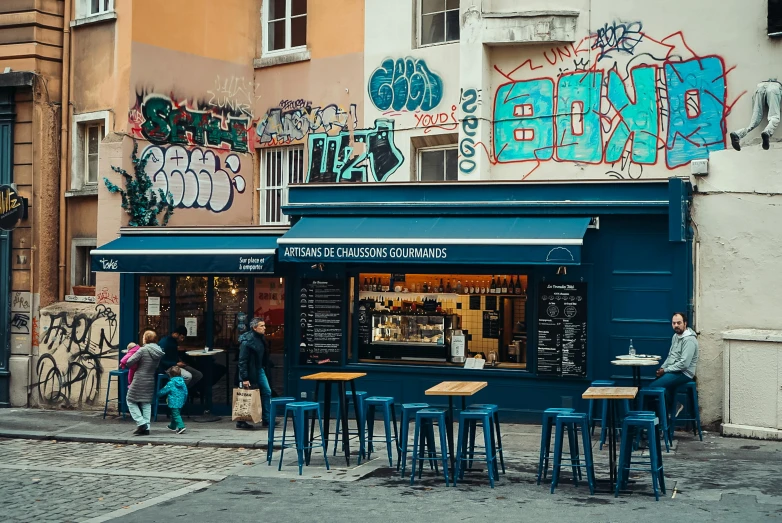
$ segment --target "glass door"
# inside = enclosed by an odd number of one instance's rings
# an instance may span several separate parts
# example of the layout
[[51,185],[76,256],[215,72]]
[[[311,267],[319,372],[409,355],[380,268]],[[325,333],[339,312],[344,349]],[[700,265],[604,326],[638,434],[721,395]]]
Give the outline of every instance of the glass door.
[[225,351],[225,353],[215,357],[218,363],[223,364],[226,368],[219,380],[215,384],[212,401],[216,404],[231,404],[231,390],[238,381],[236,377],[239,345],[239,336],[247,331],[249,322],[247,318],[249,289],[249,277],[215,276],[213,280],[213,348]]

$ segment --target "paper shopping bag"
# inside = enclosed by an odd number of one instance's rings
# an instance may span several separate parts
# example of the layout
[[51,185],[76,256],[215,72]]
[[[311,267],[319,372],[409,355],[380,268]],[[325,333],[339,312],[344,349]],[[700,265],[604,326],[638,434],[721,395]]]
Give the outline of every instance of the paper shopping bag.
[[245,389],[235,388],[233,391],[232,421],[243,421],[257,423],[261,422],[261,402],[260,391],[257,389]]

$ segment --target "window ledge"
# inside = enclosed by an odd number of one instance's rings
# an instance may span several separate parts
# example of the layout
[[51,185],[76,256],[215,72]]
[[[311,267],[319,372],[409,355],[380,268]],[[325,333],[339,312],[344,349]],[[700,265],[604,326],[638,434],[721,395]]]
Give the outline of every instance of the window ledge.
[[77,18],[71,21],[70,24],[71,27],[78,27],[86,25],[98,23],[105,22],[117,19],[117,15],[115,11],[108,12]]
[[282,54],[276,54],[257,58],[253,61],[253,65],[256,69],[286,64],[308,61],[312,58],[309,49],[300,51],[296,51]]
[[98,184],[91,184],[80,189],[76,189],[68,191],[64,194],[66,198],[71,197],[98,196]]

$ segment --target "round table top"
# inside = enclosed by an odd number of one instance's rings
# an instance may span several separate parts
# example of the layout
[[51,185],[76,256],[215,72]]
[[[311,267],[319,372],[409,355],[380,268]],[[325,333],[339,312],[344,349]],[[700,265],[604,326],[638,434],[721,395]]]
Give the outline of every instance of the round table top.
[[186,351],[186,355],[196,357],[203,356],[209,356],[221,353],[225,351],[222,349],[212,349],[207,352],[203,350],[194,350]]
[[658,365],[659,361],[655,359],[647,358],[641,359],[632,359],[612,360],[610,364],[621,366],[649,366]]

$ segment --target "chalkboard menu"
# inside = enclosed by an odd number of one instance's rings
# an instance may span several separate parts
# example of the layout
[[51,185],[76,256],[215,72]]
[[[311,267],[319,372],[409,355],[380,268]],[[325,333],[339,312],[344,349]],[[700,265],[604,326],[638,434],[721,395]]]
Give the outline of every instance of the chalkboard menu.
[[342,284],[338,281],[316,280],[303,280],[300,295],[300,329],[301,333],[299,358],[300,364],[319,363],[339,363],[342,352],[342,322],[343,300]]
[[492,311],[483,311],[482,333],[482,337],[489,339],[499,339],[499,330],[500,328],[499,313]]
[[359,340],[362,345],[369,345],[371,342],[372,327],[371,322],[371,312],[374,308],[374,300],[365,299],[359,301],[358,310],[358,318]]
[[559,282],[553,283],[544,282],[540,284],[538,315],[538,339],[537,370],[539,375],[552,375],[568,377],[586,377],[587,347],[587,284],[582,282],[572,283]]

